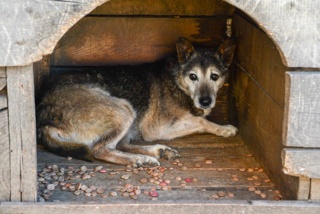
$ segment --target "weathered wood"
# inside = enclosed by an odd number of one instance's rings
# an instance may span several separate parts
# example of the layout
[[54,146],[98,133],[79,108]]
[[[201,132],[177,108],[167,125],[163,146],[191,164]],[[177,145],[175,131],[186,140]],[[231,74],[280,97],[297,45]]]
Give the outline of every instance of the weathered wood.
[[58,41],[68,29],[74,25],[77,21],[103,3],[107,2],[109,0],[76,0],[72,1],[72,5],[69,1],[55,1],[47,0],[43,1],[31,0],[24,1],[18,0],[6,0],[0,2],[0,9],[2,29],[0,32],[0,55],[2,56],[0,59],[0,66],[17,66],[28,65],[34,62],[41,60],[42,56],[50,54]]
[[307,72],[303,71],[299,72],[286,72],[286,101],[285,114],[283,128],[284,131],[283,136],[283,142],[285,146],[304,147],[315,147],[320,148],[320,109],[320,72]]
[[296,176],[300,176],[312,178],[320,178],[320,167],[319,163],[320,157],[320,149],[304,149],[287,148],[283,149],[282,157],[284,172],[289,175]]
[[49,56],[44,56],[42,60],[38,62],[34,63],[34,77],[35,93],[36,103],[38,100],[40,95],[40,91],[44,80],[49,77],[50,67],[50,56],[48,55]]
[[236,60],[263,89],[281,108],[284,108],[285,80],[285,72],[287,69],[282,63],[280,55],[278,50],[273,42],[262,30],[257,28],[240,16],[235,13],[234,22],[234,28],[238,43],[237,44],[238,46],[236,54]]
[[6,76],[6,68],[4,67],[0,67],[0,78],[5,78]]
[[[298,198],[301,186],[299,186],[299,179],[284,174],[282,170],[281,152],[283,148],[282,141],[282,122],[284,111],[280,104],[274,100],[262,85],[254,77],[254,72],[259,72],[257,67],[266,72],[256,76],[262,78],[268,79],[269,90],[272,87],[271,82],[277,82],[277,75],[268,74],[264,67],[269,67],[268,63],[265,63],[262,52],[258,54],[258,50],[252,46],[250,35],[255,35],[254,41],[254,45],[258,47],[264,47],[263,52],[271,54],[273,50],[272,45],[268,46],[263,43],[270,44],[263,35],[264,34],[239,16],[235,16],[234,22],[238,24],[236,28],[237,33],[241,38],[237,48],[237,55],[244,56],[247,54],[241,53],[243,49],[251,53],[249,56],[250,62],[256,61],[252,67],[249,63],[245,63],[250,70],[246,70],[242,65],[236,64],[234,73],[232,73],[230,85],[235,101],[237,115],[237,119],[239,123],[239,132],[249,147],[254,153],[256,157],[264,168],[275,184],[287,198],[293,199]],[[245,62],[245,57],[242,61]],[[247,46],[252,47],[248,49]]]
[[259,26],[274,40],[277,46],[282,52],[283,63],[289,67],[320,67],[319,53],[320,47],[320,35],[318,34],[320,21],[317,14],[320,9],[320,2],[311,0],[286,0],[278,1],[256,0],[243,1],[233,0],[223,0],[235,6],[247,14],[256,21]]
[[97,66],[121,64],[138,64],[155,61],[163,58],[175,52],[175,42],[180,35],[188,38],[193,42],[200,42],[209,47],[216,46],[220,44],[225,32],[225,24],[226,18],[135,18],[121,18],[115,17],[111,18],[99,17],[86,17],[81,20],[71,29],[67,32],[57,45],[51,57],[51,66],[70,66],[74,65],[81,66]]
[[72,214],[85,213],[97,214],[104,213],[116,214],[119,213],[139,213],[141,214],[150,213],[160,209],[164,213],[188,214],[199,213],[212,213],[213,209],[217,213],[227,213],[268,214],[272,213],[277,214],[289,213],[298,214],[318,214],[320,209],[320,202],[300,201],[246,201],[242,200],[224,201],[204,201],[200,202],[196,200],[180,200],[176,201],[158,202],[139,204],[133,202],[112,204],[108,203],[95,203],[91,204],[77,203],[64,203],[60,202],[52,203],[16,203],[0,202],[0,212],[8,214],[14,214],[18,213],[31,214],[38,213],[55,214],[61,212]]
[[4,78],[0,78],[0,92],[6,85],[6,79]]
[[320,179],[311,179],[311,184],[310,199],[313,200],[320,200]]
[[299,177],[299,186],[297,196],[297,200],[303,200],[310,199],[310,187],[311,179],[306,177]]
[[20,67],[8,67],[7,72],[8,107],[10,124],[9,122],[10,149],[11,153],[10,157],[11,173],[11,201],[36,201],[36,156],[35,117],[33,71],[33,65],[28,66]]
[[177,0],[173,1],[163,0],[113,0],[102,5],[91,12],[90,15],[152,15],[189,16],[201,16],[232,15],[235,8],[228,4],[221,1],[204,0],[200,1],[194,0]]
[[7,108],[7,98],[5,94],[2,94],[0,91],[0,110],[5,109],[3,108]]
[[10,199],[10,154],[9,143],[8,122],[8,111],[6,110],[1,110],[0,113],[0,191],[0,201],[9,201]]

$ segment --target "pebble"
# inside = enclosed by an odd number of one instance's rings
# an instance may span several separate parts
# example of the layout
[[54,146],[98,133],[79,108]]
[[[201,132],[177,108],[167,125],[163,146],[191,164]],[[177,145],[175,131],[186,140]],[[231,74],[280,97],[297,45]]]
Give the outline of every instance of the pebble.
[[261,172],[265,171],[264,170],[263,168],[260,168],[256,171]]
[[86,194],[84,195],[88,197],[91,196],[91,193],[87,192],[83,194]]
[[99,188],[95,191],[99,194],[103,194],[105,192],[104,188]]
[[181,170],[185,171],[188,170],[188,167],[184,167],[186,166],[182,167],[181,166]]
[[108,171],[106,169],[102,169],[98,171],[101,173],[106,173]]
[[256,180],[260,179],[257,177],[259,176],[254,175],[251,177]]
[[230,192],[227,193],[228,197],[234,198],[232,197],[234,197],[234,193]]
[[248,186],[248,191],[255,191],[257,189],[254,187],[250,186],[249,188]]
[[113,191],[109,193],[111,197],[112,196],[114,197],[117,196],[117,192]]
[[254,182],[254,185],[257,186],[261,186],[261,182]]
[[260,196],[260,197],[264,199],[268,197],[267,196],[265,193],[261,193]]
[[139,181],[142,183],[147,183],[149,181],[145,178],[143,178]]
[[218,196],[223,197],[227,194],[226,193],[222,191],[219,191],[218,194]]
[[126,180],[127,180],[131,177],[128,175],[123,175],[122,174],[121,179]]
[[177,179],[175,180],[181,181],[182,179],[183,178],[179,176],[175,178]]
[[247,171],[250,172],[254,172],[254,169],[252,168],[248,168]]
[[72,160],[72,157],[69,156],[68,158],[67,156],[67,160]]
[[199,163],[196,163],[194,166],[197,168],[201,168],[203,166]]
[[212,160],[205,160],[205,163],[208,164],[212,164],[213,163]]
[[80,169],[83,173],[84,172],[87,170],[87,167],[85,166],[81,166]]
[[81,187],[81,190],[85,191],[88,187],[87,185],[81,185],[80,189]]
[[265,179],[264,182],[267,183],[271,182],[271,180],[269,179]]
[[197,182],[199,180],[197,178],[193,178],[192,181]]
[[91,196],[95,197],[95,195],[96,197],[98,193],[96,191],[92,191],[94,192],[91,192]]
[[243,172],[246,171],[246,168],[239,168],[239,171]]
[[211,199],[217,200],[221,197],[219,195],[215,194],[210,197],[208,198]]
[[73,192],[74,195],[79,196],[81,194],[81,190],[77,190]]
[[255,190],[254,193],[260,195],[261,194],[261,190]]
[[55,185],[53,184],[48,184],[47,187],[48,190],[54,190],[55,189]]
[[163,187],[168,185],[169,184],[165,182],[161,182],[158,184],[162,187]]

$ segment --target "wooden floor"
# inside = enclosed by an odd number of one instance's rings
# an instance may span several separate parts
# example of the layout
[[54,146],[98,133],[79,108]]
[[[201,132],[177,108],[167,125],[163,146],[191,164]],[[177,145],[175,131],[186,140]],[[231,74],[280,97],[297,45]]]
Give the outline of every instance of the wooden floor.
[[[181,155],[181,159],[174,161],[161,160],[161,167],[153,168],[141,168],[137,169],[98,161],[91,163],[74,159],[69,160],[55,155],[46,151],[39,146],[38,153],[38,201],[51,201],[102,202],[143,202],[153,200],[161,201],[196,200],[280,200],[281,196],[243,142],[240,136],[229,138],[223,138],[210,135],[195,135],[168,142],[161,142],[178,150]],[[97,167],[104,167],[100,171]],[[159,196],[153,198],[151,194]]]

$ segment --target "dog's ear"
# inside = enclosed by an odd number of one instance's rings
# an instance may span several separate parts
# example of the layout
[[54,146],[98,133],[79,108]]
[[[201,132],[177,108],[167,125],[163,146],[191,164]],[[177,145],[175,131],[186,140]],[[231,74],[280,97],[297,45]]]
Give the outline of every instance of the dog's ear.
[[218,55],[220,59],[226,67],[229,67],[232,61],[234,53],[236,46],[236,39],[234,37],[224,40],[223,42],[220,46],[218,50]]
[[194,52],[194,48],[190,42],[190,41],[183,37],[179,37],[176,43],[176,47],[178,59],[179,63],[182,64],[186,62],[190,57],[193,52]]

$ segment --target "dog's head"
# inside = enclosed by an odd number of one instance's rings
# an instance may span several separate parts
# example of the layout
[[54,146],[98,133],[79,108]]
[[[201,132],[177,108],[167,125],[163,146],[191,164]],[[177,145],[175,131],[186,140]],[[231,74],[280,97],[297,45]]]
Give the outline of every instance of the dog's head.
[[176,44],[178,63],[178,67],[174,71],[177,84],[186,94],[190,96],[194,103],[195,107],[202,109],[209,109],[215,106],[217,91],[223,86],[229,66],[232,60],[233,54],[235,47],[235,40],[231,39],[225,40],[221,45],[218,50],[202,49],[195,49],[191,43],[186,38],[179,38]]

